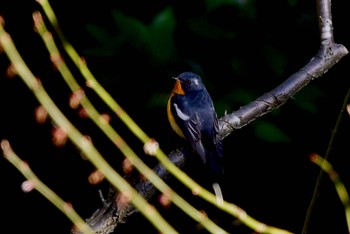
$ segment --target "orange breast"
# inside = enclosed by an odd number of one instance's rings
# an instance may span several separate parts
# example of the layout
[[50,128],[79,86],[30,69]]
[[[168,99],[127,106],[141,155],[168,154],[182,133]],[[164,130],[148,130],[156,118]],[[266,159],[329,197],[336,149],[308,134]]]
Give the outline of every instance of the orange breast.
[[171,111],[171,100],[174,95],[174,93],[172,93],[168,101],[167,106],[167,113],[168,119],[172,128],[175,132],[175,133],[179,135],[180,137],[185,138],[185,137],[183,133],[178,125],[175,121],[175,119]]

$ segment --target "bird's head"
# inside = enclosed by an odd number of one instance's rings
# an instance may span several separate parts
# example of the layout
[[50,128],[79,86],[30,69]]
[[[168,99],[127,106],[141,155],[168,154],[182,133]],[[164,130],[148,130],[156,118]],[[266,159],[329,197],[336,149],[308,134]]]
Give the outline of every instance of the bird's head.
[[205,88],[200,76],[194,73],[190,72],[182,72],[178,77],[174,77],[175,80],[176,78],[176,81],[174,89],[174,93],[181,95],[185,95],[187,93],[194,91],[199,91],[204,89]]

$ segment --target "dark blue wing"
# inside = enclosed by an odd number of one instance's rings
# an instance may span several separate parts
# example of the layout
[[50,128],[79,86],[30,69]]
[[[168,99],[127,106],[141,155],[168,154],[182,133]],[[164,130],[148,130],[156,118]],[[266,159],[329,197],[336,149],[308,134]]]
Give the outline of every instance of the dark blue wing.
[[221,158],[223,157],[222,141],[221,140],[219,133],[219,123],[216,112],[214,110],[214,132],[215,132],[213,141],[216,147],[217,156]]
[[187,101],[185,101],[183,96],[178,96],[174,95],[172,99],[171,104],[171,110],[175,120],[177,124],[181,130],[184,136],[190,143],[192,147],[197,153],[200,157],[204,164],[206,161],[206,151],[201,140],[202,138],[201,127],[202,129],[202,124],[199,118],[200,118],[198,114],[193,108],[188,105]]
[[[174,95],[171,102],[171,110],[174,117],[175,121],[182,132],[184,137],[188,140],[194,150],[199,156],[202,162],[210,167],[216,174],[221,175],[223,174],[222,158],[223,157],[222,148],[222,142],[219,133],[219,124],[217,115],[212,104],[208,105],[208,102],[212,103],[211,100],[205,99],[209,96],[202,96],[202,99],[196,100],[196,104],[189,102],[194,100],[194,99],[179,95]],[[202,102],[206,102],[202,106]]]

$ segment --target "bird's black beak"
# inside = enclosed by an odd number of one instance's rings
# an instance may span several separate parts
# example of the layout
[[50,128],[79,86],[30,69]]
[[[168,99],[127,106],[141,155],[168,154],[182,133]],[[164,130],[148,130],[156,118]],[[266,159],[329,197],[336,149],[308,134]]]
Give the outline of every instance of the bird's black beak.
[[175,80],[180,82],[181,83],[183,82],[177,77],[172,77],[172,79],[176,79]]

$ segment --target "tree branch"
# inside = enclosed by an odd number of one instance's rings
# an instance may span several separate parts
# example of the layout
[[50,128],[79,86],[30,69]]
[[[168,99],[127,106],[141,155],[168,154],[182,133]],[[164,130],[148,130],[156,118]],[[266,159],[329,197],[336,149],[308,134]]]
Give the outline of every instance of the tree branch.
[[[86,220],[96,234],[107,234],[113,232],[118,223],[124,223],[126,218],[131,215],[137,211],[130,201],[126,206],[119,207],[117,202],[119,194],[116,190],[111,190],[106,200],[101,207],[93,213],[91,217]],[[150,181],[146,180],[141,180],[133,186],[146,200],[152,197],[156,190],[156,189]],[[190,154],[184,149],[177,149],[172,152],[168,155],[169,159],[178,167],[183,167],[185,163],[185,155]],[[165,180],[171,175],[165,168],[162,164],[159,164],[152,169],[157,173],[158,176]],[[79,234],[81,233],[72,227],[71,232],[73,234]]]
[[[268,113],[284,104],[294,95],[313,80],[322,76],[348,53],[347,47],[334,42],[331,6],[331,0],[317,0],[318,21],[320,33],[320,47],[317,53],[312,57],[308,63],[278,86],[247,105],[242,107],[238,110],[224,116],[220,120],[220,134],[223,139],[229,135],[235,130],[243,127],[258,118]],[[118,207],[116,202],[118,198],[118,193],[113,191],[106,202],[86,221],[96,233],[109,233],[113,231],[117,224],[125,222],[126,218],[137,210],[130,204],[125,207]],[[138,192],[148,200],[156,191],[155,187],[148,181],[144,181],[140,180],[135,186]],[[189,153],[182,149],[176,149],[167,156],[173,163],[179,167],[185,165],[186,158]],[[164,179],[168,178],[170,175],[160,163],[154,169],[158,176]]]
[[238,110],[226,115],[221,118],[221,137],[224,138],[230,134],[235,130],[243,127],[259,117],[268,113],[286,103],[289,99],[291,97],[305,86],[311,81],[321,76],[325,73],[339,61],[343,57],[348,53],[347,49],[342,45],[334,43],[330,43],[327,45],[322,45],[316,55],[302,68],[291,76],[280,85],[247,105],[242,107]]

